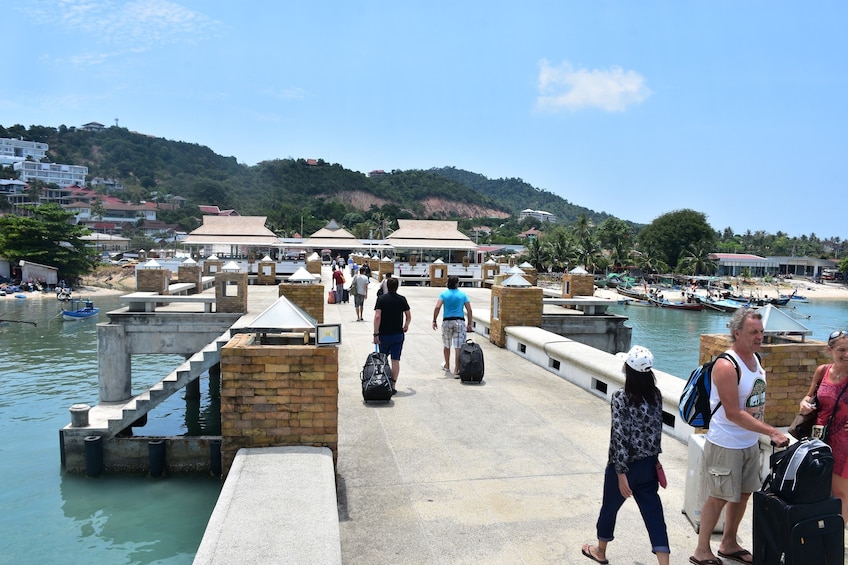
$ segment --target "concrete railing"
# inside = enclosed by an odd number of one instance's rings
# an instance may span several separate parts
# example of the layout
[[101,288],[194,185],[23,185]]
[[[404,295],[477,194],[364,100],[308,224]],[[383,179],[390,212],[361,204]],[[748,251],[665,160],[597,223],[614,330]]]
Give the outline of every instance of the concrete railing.
[[[622,360],[613,355],[536,327],[525,327],[519,326],[506,328],[507,341],[506,348],[533,363],[544,368],[577,386],[609,402],[613,393],[624,386],[624,375],[622,371]],[[692,427],[678,417],[678,403],[685,382],[676,376],[655,370],[654,373],[663,398],[663,417],[664,431],[679,440],[685,442],[693,431]]]
[[242,449],[238,451],[210,519],[194,560],[194,565],[207,565],[241,563],[292,563],[341,564],[341,548],[335,478],[332,453],[328,448],[292,446]]

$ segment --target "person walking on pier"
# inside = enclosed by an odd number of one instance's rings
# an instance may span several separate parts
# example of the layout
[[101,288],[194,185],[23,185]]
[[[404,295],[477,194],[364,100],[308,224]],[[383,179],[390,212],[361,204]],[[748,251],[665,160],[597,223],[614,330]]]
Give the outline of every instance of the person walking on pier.
[[354,274],[351,281],[351,290],[354,295],[354,304],[357,317],[357,321],[364,321],[363,312],[364,303],[367,298],[368,292],[369,279],[358,270],[354,269]]
[[374,328],[374,343],[378,344],[380,352],[388,355],[391,359],[391,364],[393,380],[393,388],[395,388],[399,375],[401,354],[406,333],[411,322],[411,313],[409,305],[405,297],[397,293],[399,282],[397,278],[388,278],[387,283],[387,292],[378,297],[375,305]]
[[[433,317],[433,330],[438,328],[438,316],[443,304],[444,312],[442,324],[442,337],[444,361],[441,366],[444,371],[451,372],[450,353],[452,346],[455,350],[453,375],[459,376],[459,357],[460,349],[465,342],[467,335],[466,331],[472,331],[472,309],[470,301],[467,295],[458,289],[459,278],[455,275],[450,275],[447,281],[447,289],[440,294],[435,307]],[[465,319],[467,313],[467,325]]]
[[694,565],[717,565],[723,562],[712,553],[710,541],[722,509],[726,507],[724,528],[718,548],[718,557],[742,563],[753,563],[753,554],[739,545],[737,533],[752,492],[761,487],[759,447],[759,434],[767,435],[776,446],[785,447],[790,439],[780,431],[763,421],[766,395],[766,375],[757,354],[762,345],[764,329],[761,313],[753,308],[740,308],[734,312],[729,324],[732,346],[727,352],[734,357],[736,364],[727,359],[718,359],[713,366],[710,407],[714,412],[707,432],[703,458],[704,470],[708,475],[707,496],[702,508],[697,547],[689,561]]
[[335,285],[336,299],[336,303],[339,304],[343,301],[343,295],[345,279],[344,275],[342,270],[334,265],[332,275]]
[[662,428],[662,398],[652,370],[653,356],[649,349],[635,345],[627,354],[623,369],[625,376],[625,387],[614,392],[611,399],[611,426],[608,462],[605,470],[602,505],[597,523],[597,545],[584,544],[580,550],[584,556],[603,565],[607,565],[606,551],[609,542],[613,540],[618,511],[627,499],[633,497],[638,506],[649,534],[652,550],[660,565],[668,565],[670,561],[670,548],[662,504],[658,494],[659,474],[663,471],[657,457],[661,450]]

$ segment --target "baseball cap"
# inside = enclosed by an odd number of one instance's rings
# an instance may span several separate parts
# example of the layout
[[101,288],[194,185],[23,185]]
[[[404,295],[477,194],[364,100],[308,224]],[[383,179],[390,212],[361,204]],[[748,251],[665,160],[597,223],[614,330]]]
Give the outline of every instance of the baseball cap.
[[651,370],[653,365],[653,354],[646,348],[638,345],[631,348],[627,355],[625,362],[631,369],[640,372],[646,372]]

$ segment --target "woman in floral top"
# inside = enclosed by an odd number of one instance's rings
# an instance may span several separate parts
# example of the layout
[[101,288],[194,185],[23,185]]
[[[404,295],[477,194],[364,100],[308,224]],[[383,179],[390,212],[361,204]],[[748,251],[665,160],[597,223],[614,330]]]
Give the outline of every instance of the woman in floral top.
[[626,499],[632,496],[638,505],[647,529],[652,547],[660,565],[668,565],[670,550],[662,505],[658,492],[658,455],[661,451],[662,421],[662,399],[652,370],[653,357],[650,351],[640,346],[634,346],[628,353],[624,365],[625,387],[613,393],[611,401],[611,429],[608,462],[605,473],[602,507],[597,524],[597,545],[584,544],[582,548],[583,555],[601,564],[607,564],[606,551],[608,543],[613,540],[617,514]]

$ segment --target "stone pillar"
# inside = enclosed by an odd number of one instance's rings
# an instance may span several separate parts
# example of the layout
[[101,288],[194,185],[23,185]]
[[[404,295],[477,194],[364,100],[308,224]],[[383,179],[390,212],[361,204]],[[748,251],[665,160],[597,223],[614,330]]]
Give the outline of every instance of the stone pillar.
[[373,276],[377,277],[377,280],[381,280],[379,278],[380,260],[375,258],[370,258],[366,260],[371,271]]
[[215,275],[216,308],[216,312],[223,313],[243,313],[247,312],[247,293],[248,277],[247,273],[235,272],[220,272]]
[[525,274],[521,276],[535,287],[537,285],[538,277],[538,273],[537,269],[530,267],[521,267]]
[[290,301],[316,320],[317,323],[323,323],[324,319],[324,285],[311,284],[282,283],[278,285],[278,296],[284,296]]
[[306,262],[306,270],[311,274],[320,276],[322,269],[322,263],[320,259],[309,261]]
[[484,280],[494,279],[495,274],[499,272],[499,265],[494,262],[490,262],[486,261],[488,262],[483,263],[481,270],[481,275]]
[[221,395],[222,461],[224,475],[230,469],[236,453],[241,448],[303,445],[330,448],[336,463],[338,451],[338,349],[334,347],[317,347],[313,345],[257,345],[254,334],[238,334],[221,349],[222,390]]
[[379,262],[379,267],[378,280],[382,281],[382,280],[388,272],[394,274],[395,268],[393,260],[388,259],[384,259]]
[[262,285],[272,285],[276,284],[276,263],[272,261],[261,261],[258,263],[257,280],[257,284]]
[[580,274],[564,273],[562,287],[562,298],[571,298],[579,296],[594,296],[594,276],[590,274]]
[[170,271],[167,269],[136,269],[136,291],[143,292],[153,292],[158,294],[167,295],[170,282]]
[[[815,341],[800,342],[793,338],[772,338],[773,343],[763,344],[760,351],[762,359],[761,363],[766,372],[767,385],[766,394],[765,421],[775,427],[789,426],[798,412],[798,404],[808,391],[817,365],[830,363],[826,343]],[[705,363],[731,347],[730,336],[725,334],[705,334],[700,337],[699,364]]]
[[441,262],[430,263],[429,270],[430,287],[447,287],[448,271],[448,264]]
[[98,368],[99,398],[100,402],[118,402],[128,400],[132,395],[131,358],[127,348],[128,340],[125,333],[125,326],[121,324],[102,323],[97,326],[98,346]]
[[190,283],[195,285],[195,288],[188,291],[188,294],[195,294],[202,291],[202,267],[197,264],[192,265],[182,265],[178,266],[178,283]]
[[492,286],[490,313],[490,342],[500,347],[506,347],[506,337],[505,328],[512,326],[525,326],[542,327],[543,290],[538,287],[507,287],[500,285]]
[[203,276],[214,276],[222,271],[223,261],[218,259],[212,260],[206,259],[203,263]]

